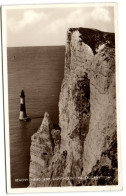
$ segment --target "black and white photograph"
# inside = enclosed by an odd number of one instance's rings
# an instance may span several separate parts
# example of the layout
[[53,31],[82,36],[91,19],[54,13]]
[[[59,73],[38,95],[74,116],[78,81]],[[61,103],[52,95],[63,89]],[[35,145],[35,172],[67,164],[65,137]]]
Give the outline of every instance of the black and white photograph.
[[118,64],[117,15],[117,3],[89,3],[85,4],[68,4],[13,6],[2,6],[2,33],[3,57],[4,108],[5,124],[6,160],[7,182],[7,193],[13,193],[25,192],[23,193],[35,192],[68,191],[117,190],[121,190],[122,188],[119,121],[118,112]]

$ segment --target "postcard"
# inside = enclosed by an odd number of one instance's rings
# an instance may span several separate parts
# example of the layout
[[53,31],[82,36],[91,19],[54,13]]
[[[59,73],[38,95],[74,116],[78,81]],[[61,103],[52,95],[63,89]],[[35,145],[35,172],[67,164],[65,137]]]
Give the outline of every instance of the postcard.
[[8,193],[56,192],[71,191],[89,191],[122,190],[122,174],[121,161],[120,138],[119,115],[119,94],[118,87],[119,83],[118,74],[118,30],[117,3],[89,3],[85,4],[61,4],[2,6],[2,33],[3,67],[4,101],[5,124],[6,162],[7,188]]

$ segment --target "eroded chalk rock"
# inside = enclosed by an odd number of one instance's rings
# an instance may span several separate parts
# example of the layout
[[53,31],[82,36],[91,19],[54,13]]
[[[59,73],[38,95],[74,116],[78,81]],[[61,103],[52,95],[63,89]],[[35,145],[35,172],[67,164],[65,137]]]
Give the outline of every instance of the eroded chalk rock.
[[31,144],[30,153],[31,159],[29,171],[30,174],[29,175],[30,187],[49,186],[50,182],[50,178],[52,173],[52,162],[54,154],[55,152],[55,155],[58,151],[59,147],[60,134],[60,130],[56,129],[55,128],[50,118],[48,113],[46,112],[42,121],[42,123],[37,132],[32,136],[31,140]]
[[[46,182],[29,183],[31,187],[38,186],[70,186],[93,185],[114,185],[118,183],[117,176],[117,149],[116,126],[116,100],[115,77],[115,44],[114,40],[115,38],[113,33],[107,33],[92,29],[76,28],[68,30],[67,35],[66,52],[64,74],[59,101],[59,127],[61,128],[56,129],[49,119],[49,117],[46,113],[41,126],[37,133],[32,136],[31,153],[30,176],[31,180],[35,177],[48,177],[50,180]],[[42,155],[43,151],[47,153],[43,159]],[[94,176],[99,177],[94,179]]]

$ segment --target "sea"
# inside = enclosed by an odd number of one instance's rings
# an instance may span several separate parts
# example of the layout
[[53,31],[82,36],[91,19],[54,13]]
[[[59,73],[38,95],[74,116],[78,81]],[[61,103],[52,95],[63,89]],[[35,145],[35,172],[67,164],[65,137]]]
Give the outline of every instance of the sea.
[[[9,105],[9,124],[10,146],[11,186],[13,188],[19,188],[28,187],[29,183],[29,175],[30,153],[31,137],[37,130],[41,124],[43,117],[45,112],[48,112],[53,122],[54,123],[58,124],[58,108],[59,96],[61,88],[61,84],[64,76],[65,47],[66,46],[34,46],[32,47],[7,47],[8,73],[8,83]],[[20,103],[20,95],[22,89],[25,93],[25,99],[26,109],[27,115],[31,118],[31,122],[23,122],[19,121]]]

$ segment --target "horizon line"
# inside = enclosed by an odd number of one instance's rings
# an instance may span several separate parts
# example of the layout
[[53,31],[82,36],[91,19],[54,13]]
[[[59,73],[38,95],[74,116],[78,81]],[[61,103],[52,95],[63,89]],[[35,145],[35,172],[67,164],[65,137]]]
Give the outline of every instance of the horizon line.
[[7,46],[7,48],[16,47],[48,47],[61,46],[65,46],[65,44],[63,45],[34,45],[22,46]]

